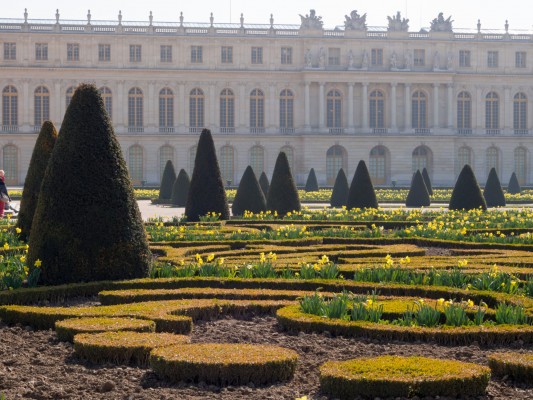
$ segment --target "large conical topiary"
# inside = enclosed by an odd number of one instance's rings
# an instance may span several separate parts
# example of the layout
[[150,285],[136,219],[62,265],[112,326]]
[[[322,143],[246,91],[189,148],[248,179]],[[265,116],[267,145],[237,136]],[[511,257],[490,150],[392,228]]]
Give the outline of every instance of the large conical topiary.
[[458,178],[452,193],[449,205],[449,210],[468,210],[481,208],[481,209],[486,210],[487,206],[476,178],[469,164],[466,164],[461,171]]
[[339,207],[346,206],[348,197],[349,189],[347,178],[343,169],[339,169],[339,170],[334,184],[330,201],[330,205],[333,207]]
[[258,213],[262,211],[266,211],[266,201],[259,183],[251,166],[248,166],[245,171],[240,182],[232,207],[232,211],[233,215],[243,215],[245,211],[250,211],[254,213]]
[[373,185],[367,168],[365,163],[362,159],[358,165],[351,183],[347,203],[347,209],[358,208],[377,208],[378,204]]
[[27,240],[29,237],[42,182],[46,168],[56,142],[58,134],[56,129],[52,122],[46,120],[42,126],[38,137],[34,147],[28,170],[24,184],[18,217],[17,227],[21,229],[20,239]]
[[171,199],[173,186],[176,180],[176,175],[175,170],[173,164],[171,160],[167,160],[163,173],[160,185],[159,198],[161,200],[165,200],[169,201]]
[[502,207],[506,205],[506,202],[503,190],[495,168],[491,168],[484,190],[483,195],[485,199],[487,207]]
[[406,199],[406,207],[424,207],[430,205],[430,197],[422,175],[419,170],[417,170],[412,180],[410,189]]
[[515,172],[513,172],[510,179],[507,190],[509,194],[517,194],[521,193],[521,188],[519,183]]
[[27,261],[31,269],[41,264],[40,282],[47,285],[86,281],[95,281],[140,278],[146,276],[152,260],[141,215],[134,194],[127,167],[111,123],[98,90],[94,85],[83,84],[78,87],[66,112],[58,138],[45,172],[32,226]]
[[305,189],[306,192],[318,191],[319,189],[317,180],[314,168],[311,168],[311,169],[306,182]]
[[174,183],[172,191],[171,203],[176,206],[185,207],[187,202],[188,194],[190,183],[190,179],[188,175],[184,169],[181,169]]
[[277,158],[270,186],[267,197],[267,210],[276,211],[278,215],[283,216],[292,211],[300,211],[301,207],[297,190],[291,173],[290,168],[286,154],[284,152],[280,152]]
[[260,177],[259,179],[259,183],[265,197],[265,199],[267,198],[268,192],[270,185],[268,178],[265,172],[262,172]]
[[427,170],[424,166],[422,173],[422,176],[428,192],[431,197],[433,195],[433,191],[431,181]]
[[218,163],[213,139],[210,130],[204,129],[201,133],[197,148],[194,169],[191,180],[185,212],[188,221],[199,221],[200,217],[212,213],[220,214],[218,219],[225,220],[229,219],[229,210],[224,187]]

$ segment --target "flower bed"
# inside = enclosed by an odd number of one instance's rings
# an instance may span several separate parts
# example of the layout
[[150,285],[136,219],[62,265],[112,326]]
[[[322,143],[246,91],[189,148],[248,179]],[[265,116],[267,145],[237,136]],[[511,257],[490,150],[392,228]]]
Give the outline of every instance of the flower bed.
[[495,353],[488,356],[489,367],[496,376],[508,376],[515,380],[533,385],[533,353],[503,352],[505,353]]
[[152,332],[155,331],[155,324],[153,321],[131,318],[73,318],[55,322],[55,329],[59,340],[64,341],[72,342],[76,334],[83,333],[115,332],[120,331]]

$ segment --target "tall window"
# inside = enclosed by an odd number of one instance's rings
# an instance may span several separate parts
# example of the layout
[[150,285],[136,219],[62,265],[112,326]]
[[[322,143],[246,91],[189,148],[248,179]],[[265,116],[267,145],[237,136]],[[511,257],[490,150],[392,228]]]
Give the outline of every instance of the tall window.
[[129,90],[128,97],[128,126],[130,131],[138,132],[143,130],[143,91],[139,88],[135,87]]
[[495,92],[491,92],[487,94],[485,102],[485,129],[499,129],[499,96]]
[[468,92],[462,91],[464,92],[459,93],[457,100],[457,128],[461,130],[462,129],[471,129],[472,125],[472,112],[471,114],[472,106],[471,97]]
[[515,53],[515,67],[518,68],[526,68],[526,52],[523,51],[519,51]]
[[264,170],[264,150],[262,146],[256,145],[257,146],[253,146],[250,150],[250,165],[255,173],[256,177],[259,177]]
[[98,58],[100,62],[109,62],[111,58],[111,45],[107,44],[99,44],[98,47]]
[[383,49],[374,48],[372,49],[371,50],[371,65],[374,66],[382,66],[383,64]]
[[369,171],[371,179],[374,184],[385,184],[387,179],[387,149],[383,146],[380,145],[373,148],[370,153],[369,166]]
[[340,92],[336,90],[332,90],[328,92],[326,100],[327,114],[327,128],[342,128],[342,96]]
[[174,119],[173,121],[174,113],[173,106],[174,95],[171,89],[167,88],[163,88],[159,94],[159,124],[160,128],[173,128],[174,124]]
[[286,154],[291,172],[294,177],[295,171],[295,164],[294,151],[293,147],[292,147],[288,145],[284,145],[280,150],[280,152],[284,152]]
[[159,155],[160,161],[160,177],[162,177],[167,161],[172,161],[170,162],[174,163],[174,149],[172,146],[168,145],[163,145],[165,146],[160,147]]
[[282,47],[281,50],[281,64],[284,65],[291,65],[292,63],[292,47]]
[[259,89],[254,89],[250,95],[250,125],[252,132],[256,131],[260,131],[264,130],[264,93]]
[[470,148],[466,146],[463,146],[458,149],[458,172],[460,172],[462,168],[466,165],[470,165],[471,166],[473,165],[472,160],[472,152]]
[[140,45],[130,45],[130,62],[141,62],[142,56],[142,46]]
[[412,127],[416,129],[424,129],[428,127],[427,120],[427,97],[425,93],[421,91],[416,91],[412,97]]
[[221,49],[221,63],[226,64],[232,64],[233,62],[233,47],[231,46],[222,46]]
[[204,94],[202,90],[198,88],[194,88],[190,93],[189,98],[189,124],[190,128],[197,129],[204,127]]
[[193,145],[189,150],[189,171],[188,173],[191,178],[194,171],[195,161],[197,149],[197,145]]
[[346,172],[347,168],[347,153],[344,147],[338,145],[334,145],[327,150],[326,157],[326,176],[328,185],[332,185],[336,178],[338,172],[342,167]]
[[414,49],[413,56],[413,62],[414,66],[425,66],[425,49]]
[[12,42],[5,42],[4,45],[4,60],[16,60],[16,43]]
[[431,169],[431,155],[429,149],[425,146],[419,146],[413,151],[412,156],[412,172],[414,173],[418,170],[422,171],[425,167],[430,174]]
[[34,93],[34,125],[36,130],[40,129],[43,122],[50,119],[49,113],[50,111],[50,94],[48,89],[43,86],[39,86]]
[[79,61],[79,44],[77,43],[67,43],[67,61]]
[[220,163],[221,173],[223,180],[225,184],[229,181],[229,182],[233,182],[234,172],[234,150],[232,146],[226,145],[221,148],[220,153]]
[[251,50],[251,63],[254,64],[263,64],[263,48],[261,47],[252,47]]
[[48,60],[48,44],[46,43],[36,43],[35,46],[35,59],[39,61],[44,61]]
[[66,105],[65,110],[67,109],[71,101],[75,90],[74,87],[70,86],[66,91],[65,102]]
[[163,62],[172,62],[172,46],[170,45],[161,45],[160,48],[160,61]]
[[486,154],[486,168],[487,176],[488,174],[492,168],[495,168],[496,172],[499,174],[500,171],[499,152],[498,148],[492,146],[487,149]]
[[527,151],[524,147],[519,147],[514,150],[515,172],[520,185],[525,185],[527,178]]
[[3,149],[3,168],[5,172],[5,179],[6,183],[11,184],[18,184],[18,150],[16,146],[12,145],[6,145]]
[[233,91],[230,89],[223,89],[220,95],[220,127],[223,132],[226,131],[234,130],[235,124],[235,97]]
[[329,48],[328,51],[328,65],[335,66],[339,66],[340,64],[340,48]]
[[497,68],[498,66],[498,51],[488,51],[487,56],[487,67],[492,68]]
[[280,126],[281,130],[292,130],[294,127],[294,96],[292,91],[288,89],[283,89],[280,94]]
[[471,67],[471,51],[469,50],[460,50],[459,53],[459,66],[462,67]]
[[107,87],[101,87],[99,90],[101,95],[103,99],[105,108],[110,119],[112,119],[112,94],[111,90]]
[[385,98],[384,93],[378,90],[374,90],[370,95],[369,101],[370,123],[370,127],[375,129],[378,128],[384,128],[385,124],[385,107]]
[[516,133],[521,133],[527,130],[527,107],[528,103],[527,98],[525,94],[520,92],[514,96],[513,107],[513,126],[515,131],[519,131]]
[[143,155],[143,148],[138,145],[134,145],[129,148],[128,153],[128,164],[130,177],[134,185],[138,185],[142,183],[144,179],[144,175],[143,172],[144,168]]
[[203,61],[203,47],[201,46],[191,46],[191,63],[202,63]]
[[13,86],[10,85],[5,87],[2,92],[2,124],[4,127],[8,127],[8,129],[13,129],[18,126],[18,96],[17,89]]

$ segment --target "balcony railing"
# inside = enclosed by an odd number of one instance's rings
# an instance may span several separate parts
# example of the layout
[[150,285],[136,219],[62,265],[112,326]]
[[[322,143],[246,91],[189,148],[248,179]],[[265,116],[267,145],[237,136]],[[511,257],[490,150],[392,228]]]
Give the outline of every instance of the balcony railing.
[[420,135],[429,135],[431,132],[432,131],[428,128],[415,128],[415,134]]
[[233,127],[221,127],[220,129],[220,133],[229,134],[235,133],[235,128]]
[[33,131],[36,132],[40,132],[41,126],[42,125],[34,125],[33,127]]
[[487,135],[500,135],[501,132],[500,129],[487,129],[485,130]]
[[387,134],[388,130],[387,128],[373,128],[373,133],[376,134]]
[[189,133],[201,133],[203,129],[202,127],[189,127]]
[[459,128],[458,130],[458,134],[461,135],[472,135],[472,129],[470,128]]
[[161,127],[163,126],[159,127],[159,132],[162,133],[173,133],[175,132],[175,128],[173,127]]
[[136,126],[128,126],[128,133],[143,133],[144,131],[144,127]]
[[527,135],[529,134],[529,130],[527,129],[514,129],[514,134],[517,135]]
[[18,125],[2,125],[2,132],[7,133],[15,133],[19,131],[19,129]]
[[332,134],[343,134],[344,132],[344,128],[340,128],[336,127],[334,128],[330,127],[329,129],[329,133]]
[[295,129],[293,128],[280,128],[280,132],[283,134],[293,134],[295,131]]
[[253,127],[250,129],[251,133],[261,133],[259,134],[265,133],[265,128],[263,127]]

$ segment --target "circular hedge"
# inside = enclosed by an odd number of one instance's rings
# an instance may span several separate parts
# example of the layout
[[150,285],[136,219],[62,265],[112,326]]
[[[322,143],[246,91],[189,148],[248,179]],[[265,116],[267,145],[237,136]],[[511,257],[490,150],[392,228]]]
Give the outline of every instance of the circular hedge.
[[81,333],[74,336],[74,349],[79,356],[95,363],[110,362],[120,364],[128,364],[147,365],[151,350],[155,348],[188,343],[190,337],[183,335],[177,335],[169,333],[135,332],[137,331],[111,331],[113,332],[90,333]]
[[149,332],[155,332],[155,322],[147,320],[132,318],[109,318],[103,317],[101,318],[74,318],[55,322],[55,329],[59,340],[72,342],[76,334],[81,333],[93,333],[115,331],[126,331]]
[[184,381],[196,383],[202,381],[210,384],[221,385],[241,385],[252,383],[259,385],[269,384],[274,382],[290,380],[294,373],[298,356],[296,352],[281,347],[265,345],[239,344],[189,344],[157,348],[152,351],[150,357],[150,365],[157,375],[174,382]]
[[517,381],[532,383],[533,381],[533,353],[526,353],[506,352],[504,353],[496,353],[488,356],[488,361],[490,369],[495,375],[502,376],[508,375]]
[[380,356],[376,357],[360,358],[343,361],[328,361],[320,367],[320,383],[322,392],[336,398],[345,399],[352,399],[357,396],[375,398],[426,396],[479,396],[484,394],[490,378],[490,369],[479,365],[451,360],[443,360],[421,357]]

